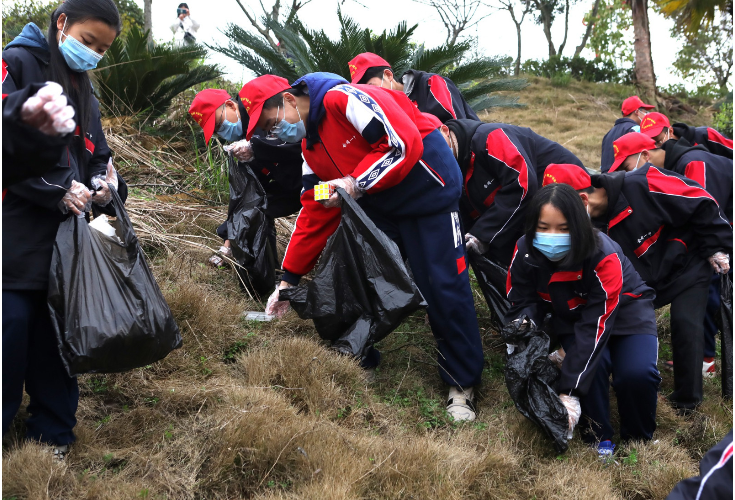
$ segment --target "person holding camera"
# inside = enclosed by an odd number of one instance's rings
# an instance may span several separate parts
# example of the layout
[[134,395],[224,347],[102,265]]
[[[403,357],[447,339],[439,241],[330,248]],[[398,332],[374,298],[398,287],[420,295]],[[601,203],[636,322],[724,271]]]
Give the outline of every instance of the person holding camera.
[[174,34],[175,45],[192,44],[196,43],[196,34],[201,25],[190,17],[190,10],[187,3],[179,3],[177,10],[177,20],[171,25],[171,29]]

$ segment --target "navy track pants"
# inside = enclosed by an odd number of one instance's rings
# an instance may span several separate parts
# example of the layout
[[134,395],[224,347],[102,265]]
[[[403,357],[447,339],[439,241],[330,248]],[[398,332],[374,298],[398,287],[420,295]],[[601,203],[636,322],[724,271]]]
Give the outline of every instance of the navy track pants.
[[720,306],[721,298],[720,293],[721,275],[714,274],[708,293],[708,299],[706,307],[706,313],[704,321],[704,357],[710,357],[714,358],[716,355],[716,336],[719,330],[716,319],[720,313]]
[[26,422],[28,439],[55,445],[66,445],[75,441],[73,429],[76,424],[76,413],[79,397],[79,392],[76,377],[69,377],[62,363],[46,300],[47,291],[26,291],[2,290],[2,357],[3,361],[2,372],[2,433],[6,434],[22,402],[24,383],[31,400],[28,409],[30,416]]
[[[656,428],[657,393],[661,379],[657,368],[658,340],[656,336],[644,334],[635,335],[614,335],[609,338],[587,395],[580,400],[583,417],[579,424],[584,442],[593,443],[612,439],[614,432],[610,420],[610,409],[609,390],[611,373],[620,417],[620,435],[622,440],[636,439],[647,440],[651,438]],[[564,335],[559,338],[566,352],[573,349],[576,342],[573,335]]]

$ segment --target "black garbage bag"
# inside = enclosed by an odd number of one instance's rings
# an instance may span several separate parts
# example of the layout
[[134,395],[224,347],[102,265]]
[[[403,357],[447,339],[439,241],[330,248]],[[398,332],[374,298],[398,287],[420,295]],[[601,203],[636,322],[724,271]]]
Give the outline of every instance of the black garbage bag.
[[[521,320],[508,323],[501,331],[501,335],[505,342],[515,346],[508,356],[505,371],[505,379],[508,390],[519,412],[542,428],[551,439],[557,452],[562,453],[567,450],[568,414],[555,389],[554,385],[560,375],[560,370],[548,359],[550,340],[547,334],[536,327],[532,321],[524,316]],[[523,324],[522,319],[528,319],[527,323]]]
[[721,334],[721,349],[722,393],[724,398],[731,399],[733,390],[733,326],[732,322],[733,318],[733,287],[731,274],[726,274],[721,276],[721,308],[720,312],[721,320],[720,330]]
[[276,250],[267,236],[274,230],[273,220],[266,216],[267,200],[265,191],[248,165],[242,162],[236,162],[232,154],[229,154],[229,171],[230,201],[228,209],[227,229],[234,259],[239,264],[236,268],[242,286],[257,298],[266,298],[275,285]]
[[474,252],[468,252],[469,261],[487,304],[490,308],[492,315],[492,323],[498,331],[502,329],[505,315],[510,308],[510,304],[505,293],[507,277],[507,269],[484,256],[475,254]]
[[122,202],[116,191],[112,189],[112,201],[118,218],[109,224],[115,229],[116,237],[107,236],[91,228],[84,218],[71,216],[61,223],[54,243],[49,283],[48,304],[63,363],[70,376],[85,373],[108,373],[125,371],[150,364],[163,358],[182,344],[180,333],[172,314],[149,268]]
[[408,273],[396,244],[381,231],[375,225],[354,200],[342,190],[337,191],[343,197],[341,222],[334,234],[328,239],[313,280],[306,284],[280,291],[281,298],[288,300],[301,319],[313,319],[317,331],[322,338],[332,341],[332,347],[340,352],[362,359],[372,345],[384,338],[396,328],[406,317],[426,304],[420,292]]

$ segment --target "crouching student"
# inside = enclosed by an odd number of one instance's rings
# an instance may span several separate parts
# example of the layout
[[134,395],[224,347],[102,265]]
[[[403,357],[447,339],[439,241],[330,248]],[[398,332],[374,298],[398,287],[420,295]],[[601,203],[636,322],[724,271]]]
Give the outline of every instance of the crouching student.
[[539,190],[528,208],[526,234],[519,239],[508,274],[507,291],[511,306],[505,319],[507,323],[525,315],[540,325],[546,313],[552,313],[551,333],[557,336],[566,352],[557,391],[570,414],[570,427],[576,424],[572,415],[579,415],[579,404],[584,418],[581,435],[585,442],[597,444],[600,455],[611,454],[614,448],[611,440],[615,432],[610,421],[609,383],[611,373],[620,416],[620,436],[622,440],[650,440],[656,427],[657,394],[660,378],[656,365],[658,346],[653,300],[655,293],[641,278],[618,244],[592,227],[586,207],[572,187],[561,184],[552,184]]
[[708,127],[695,127],[682,123],[676,123],[672,126],[666,116],[660,113],[650,113],[641,121],[640,132],[654,139],[657,147],[671,139],[684,139],[691,145],[695,146],[700,145],[712,154],[733,160],[733,141],[727,138],[715,129]]
[[[543,183],[565,183],[573,187],[585,203],[593,223],[617,242],[642,278],[657,293],[653,304],[657,309],[671,303],[671,337],[674,365],[674,391],[667,398],[682,414],[696,408],[702,400],[703,323],[712,272],[727,273],[730,268],[728,255],[732,250],[732,230],[713,197],[696,183],[682,176],[647,163],[634,171],[590,176],[575,169],[567,169],[562,165],[548,167]],[[617,141],[635,140],[639,133],[630,133]]]
[[363,84],[377,86],[404,93],[417,106],[420,111],[434,115],[442,122],[452,119],[468,119],[480,121],[478,116],[465,100],[457,86],[449,79],[437,74],[411,69],[398,77],[394,74],[391,66],[386,60],[374,53],[367,52],[358,55],[348,63],[352,84]]
[[582,163],[574,154],[559,144],[537,134],[528,128],[500,123],[485,123],[466,119],[462,120],[449,120],[440,129],[461,168],[464,187],[460,206],[468,252],[484,254],[507,269],[510,262],[516,242],[523,233],[526,208],[541,185],[544,172],[548,165],[557,163],[572,164],[586,172]]
[[[248,142],[245,137],[248,124],[248,115],[239,97],[233,98],[223,89],[206,89],[196,94],[188,112],[202,128],[206,145],[215,133],[223,140],[230,143],[227,148],[238,161],[248,162],[254,174],[266,192],[267,203],[266,216],[272,221],[277,218],[289,216],[300,211],[301,173],[301,149],[299,144],[290,144],[274,137],[269,137],[261,130],[257,130]],[[232,251],[228,237],[227,220],[217,228],[217,233],[224,242],[218,253],[209,258],[209,263],[216,267],[224,265],[224,257],[232,258]],[[275,224],[271,224],[272,230],[268,236],[273,249],[277,251]]]
[[[483,364],[483,354],[459,222],[458,205],[461,192],[461,178],[458,166],[439,131],[403,94],[372,86],[350,85],[341,77],[328,73],[311,73],[290,84],[282,78],[266,74],[244,85],[241,95],[250,116],[249,135],[258,126],[289,142],[301,141],[304,160],[302,206],[283,263],[284,275],[280,288],[293,286],[313,268],[329,237],[340,223],[339,195],[335,194],[323,204],[314,200],[314,185],[323,180],[343,189],[359,203],[367,214],[383,232],[396,242],[403,256],[408,258],[416,282],[428,304],[428,316],[438,346],[440,375],[450,387],[447,410],[455,420],[473,420],[476,415],[473,389],[480,381]],[[288,301],[280,301],[277,289],[269,300],[267,310],[268,314],[283,314],[288,307]],[[363,367],[375,366],[380,358],[376,350],[363,361]]]
[[74,430],[79,393],[76,377],[69,377],[62,362],[47,303],[47,292],[53,248],[59,226],[66,218],[83,214],[90,202],[96,204],[100,211],[115,216],[114,207],[109,206],[112,186],[116,187],[123,201],[128,196],[125,184],[112,167],[110,150],[107,145],[100,120],[99,103],[94,96],[87,71],[94,69],[123,27],[115,3],[111,0],[66,0],[52,14],[47,36],[33,23],[26,25],[20,35],[3,49],[3,95],[32,85],[54,80],[75,105],[77,129],[71,143],[58,158],[54,167],[40,177],[28,179],[10,186],[3,194],[2,206],[3,228],[2,234],[3,286],[2,385],[3,435],[7,432],[22,402],[24,386],[30,397],[26,426],[28,439],[52,445],[55,458],[62,458],[75,439]]

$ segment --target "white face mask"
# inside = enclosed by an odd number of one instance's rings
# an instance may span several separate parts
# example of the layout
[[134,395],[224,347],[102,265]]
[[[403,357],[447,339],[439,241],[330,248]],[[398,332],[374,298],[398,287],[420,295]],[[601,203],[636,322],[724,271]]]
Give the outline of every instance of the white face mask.
[[633,169],[634,170],[636,170],[638,167],[638,163],[639,165],[640,158],[642,154],[642,150],[638,157],[635,165]]

